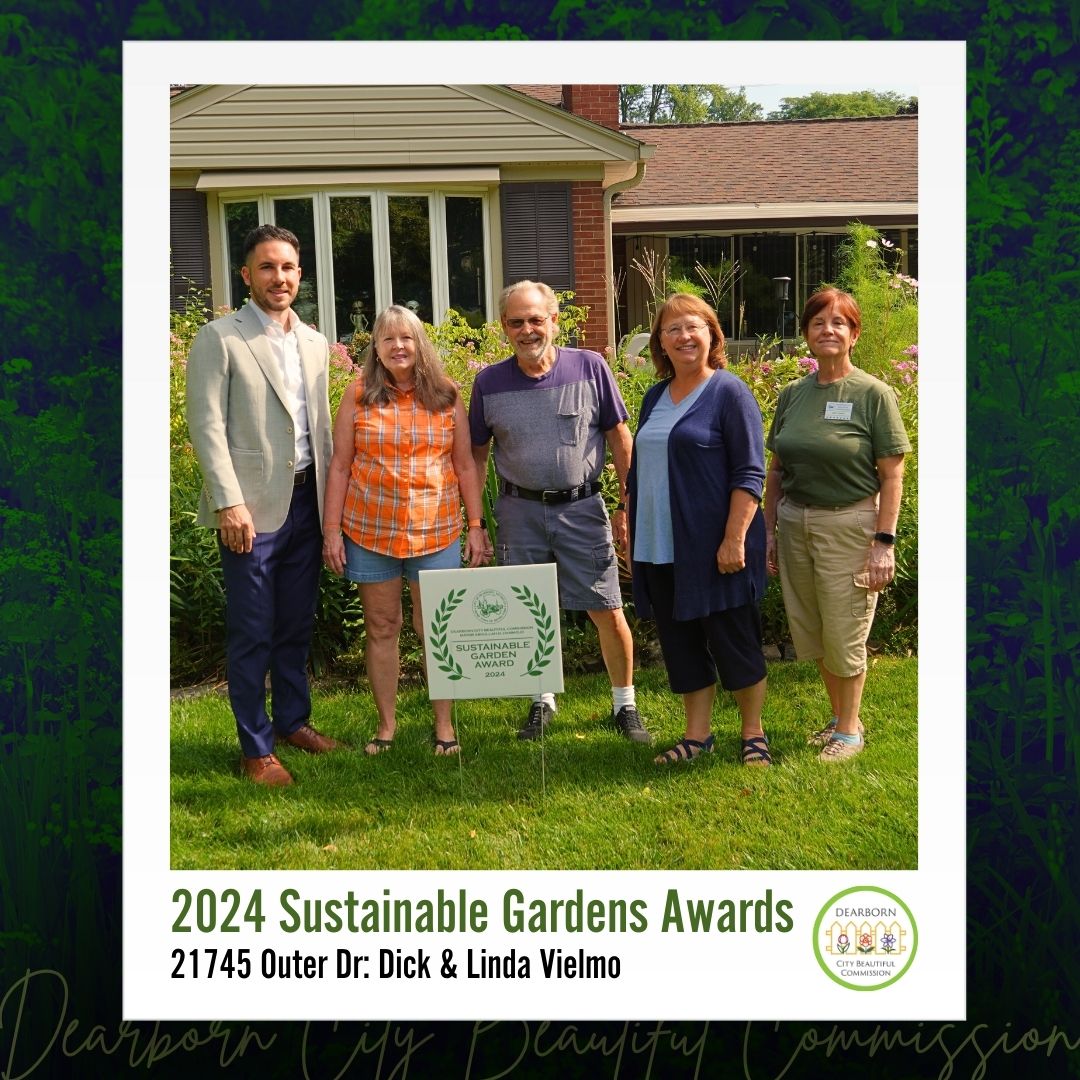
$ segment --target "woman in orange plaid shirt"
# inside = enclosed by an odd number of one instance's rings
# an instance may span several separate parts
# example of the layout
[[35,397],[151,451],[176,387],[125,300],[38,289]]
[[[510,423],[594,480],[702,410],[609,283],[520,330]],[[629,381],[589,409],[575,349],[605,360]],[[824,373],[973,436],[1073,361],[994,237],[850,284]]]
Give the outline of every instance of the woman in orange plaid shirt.
[[[471,568],[486,562],[491,553],[482,521],[481,484],[473,459],[465,409],[457,387],[445,373],[437,353],[415,313],[394,304],[377,317],[359,378],[345,391],[335,420],[333,450],[325,494],[323,559],[330,571],[358,583],[365,617],[366,667],[378,714],[378,728],[364,752],[375,755],[391,747],[396,728],[395,707],[400,668],[398,640],[403,620],[401,578],[409,581],[414,628],[423,643],[423,624],[419,588],[413,587],[421,570],[461,567],[461,502],[469,519],[464,559]],[[433,701],[435,754],[455,754],[460,750],[452,724],[449,700]]]

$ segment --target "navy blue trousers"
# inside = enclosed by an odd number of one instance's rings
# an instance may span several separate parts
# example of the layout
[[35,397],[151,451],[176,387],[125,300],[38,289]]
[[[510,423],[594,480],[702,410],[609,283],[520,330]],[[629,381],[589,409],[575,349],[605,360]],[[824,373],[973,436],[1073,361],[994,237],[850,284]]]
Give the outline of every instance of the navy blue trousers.
[[[321,561],[322,533],[313,471],[305,484],[295,486],[288,517],[277,531],[256,535],[251,553],[237,554],[227,549],[219,540],[226,595],[227,663],[228,689],[243,755],[251,758],[273,753],[275,732],[286,736],[310,720],[311,704],[307,665],[314,623]],[[270,671],[272,723],[267,710],[265,682]]]

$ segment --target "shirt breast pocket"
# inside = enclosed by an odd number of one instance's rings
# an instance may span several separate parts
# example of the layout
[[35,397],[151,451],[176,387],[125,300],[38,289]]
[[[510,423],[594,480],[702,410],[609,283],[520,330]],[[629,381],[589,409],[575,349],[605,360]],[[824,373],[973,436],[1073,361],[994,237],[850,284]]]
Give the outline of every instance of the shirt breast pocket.
[[564,409],[558,413],[557,423],[560,442],[564,445],[577,446],[581,440],[584,418],[582,410],[572,411]]

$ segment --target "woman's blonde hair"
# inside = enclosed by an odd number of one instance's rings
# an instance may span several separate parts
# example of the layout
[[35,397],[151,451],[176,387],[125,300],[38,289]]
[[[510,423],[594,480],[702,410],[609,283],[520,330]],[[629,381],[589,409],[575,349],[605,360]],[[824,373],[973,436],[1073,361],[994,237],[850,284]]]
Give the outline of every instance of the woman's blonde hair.
[[393,330],[404,330],[412,337],[415,344],[414,382],[416,397],[424,407],[431,411],[439,411],[454,403],[458,395],[457,387],[445,372],[437,351],[427,334],[421,321],[410,309],[399,305],[391,305],[377,317],[371,332],[371,340],[364,355],[362,367],[363,389],[360,400],[367,405],[384,405],[390,403],[392,379],[378,357],[377,346],[382,337]]

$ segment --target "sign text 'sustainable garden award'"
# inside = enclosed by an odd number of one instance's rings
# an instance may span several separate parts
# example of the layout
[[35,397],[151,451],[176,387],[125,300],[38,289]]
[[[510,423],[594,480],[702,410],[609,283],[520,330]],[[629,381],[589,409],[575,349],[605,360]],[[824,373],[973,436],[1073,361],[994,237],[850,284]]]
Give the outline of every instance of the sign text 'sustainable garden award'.
[[554,564],[450,570],[420,571],[419,580],[424,619],[424,637],[429,695],[432,699],[468,699],[532,695],[539,692],[562,692],[563,681],[556,568]]

